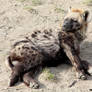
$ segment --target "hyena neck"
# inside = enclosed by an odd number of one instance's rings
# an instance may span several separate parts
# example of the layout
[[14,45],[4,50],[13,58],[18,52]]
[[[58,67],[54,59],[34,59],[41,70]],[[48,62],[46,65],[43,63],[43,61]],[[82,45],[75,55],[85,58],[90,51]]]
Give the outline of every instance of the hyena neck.
[[86,32],[83,33],[83,32],[79,30],[80,31],[78,31],[74,33],[76,38],[77,38],[78,42],[81,43],[86,37]]

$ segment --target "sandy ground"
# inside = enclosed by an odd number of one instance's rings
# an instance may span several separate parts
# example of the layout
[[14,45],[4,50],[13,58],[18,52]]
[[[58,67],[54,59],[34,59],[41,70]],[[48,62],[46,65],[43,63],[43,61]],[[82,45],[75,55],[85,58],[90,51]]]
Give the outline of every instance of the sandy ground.
[[[88,92],[92,91],[92,77],[89,77],[89,79],[85,81],[79,80],[74,86],[70,88],[69,86],[75,79],[76,81],[75,73],[72,69],[72,67],[68,65],[61,65],[57,67],[51,67],[50,70],[57,78],[57,82],[46,80],[43,77],[43,73],[39,74],[37,78],[39,83],[40,83],[40,88],[38,89],[32,89],[27,87],[22,83],[19,84],[13,87],[9,88],[8,85],[9,78],[11,71],[7,69],[4,62],[11,45],[12,45],[13,42],[24,35],[24,34],[28,32],[32,32],[35,29],[39,29],[52,28],[52,27],[56,29],[60,28],[60,24],[64,15],[67,11],[67,10],[70,5],[75,8],[81,8],[86,9],[90,11],[91,14],[92,12],[92,7],[90,6],[85,6],[87,5],[83,4],[83,0],[36,0],[0,0],[0,92]],[[82,43],[81,48],[81,55],[82,59],[88,60],[91,64],[92,62],[92,25],[92,21],[91,21],[88,28],[87,35],[87,39]]]

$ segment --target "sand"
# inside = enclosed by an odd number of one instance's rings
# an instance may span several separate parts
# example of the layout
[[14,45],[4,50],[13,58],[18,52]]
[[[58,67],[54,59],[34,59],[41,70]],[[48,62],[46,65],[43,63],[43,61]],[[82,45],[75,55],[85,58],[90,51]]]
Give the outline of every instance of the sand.
[[[86,9],[90,11],[90,16],[92,13],[92,7],[90,6],[85,5],[83,2],[83,0],[36,0],[0,0],[0,92],[88,92],[92,91],[92,76],[88,78],[89,79],[84,81],[80,80],[76,81],[75,71],[73,70],[71,66],[63,64],[57,67],[52,67],[48,69],[54,74],[57,79],[57,81],[53,81],[47,80],[43,77],[44,75],[44,73],[40,73],[37,78],[38,81],[40,85],[40,88],[38,89],[32,89],[27,87],[22,83],[20,83],[16,85],[13,87],[8,87],[9,79],[11,71],[5,66],[5,59],[7,55],[9,52],[10,48],[14,41],[24,36],[26,33],[31,32],[35,29],[42,29],[49,28],[60,29],[60,25],[62,21],[64,16],[66,13],[68,9],[68,7],[72,6],[73,8],[77,8]],[[92,20],[89,24],[89,26],[87,32],[87,37],[81,45],[81,58],[85,60],[86,60],[92,64],[92,24]],[[75,81],[76,82],[72,87],[68,87]]]

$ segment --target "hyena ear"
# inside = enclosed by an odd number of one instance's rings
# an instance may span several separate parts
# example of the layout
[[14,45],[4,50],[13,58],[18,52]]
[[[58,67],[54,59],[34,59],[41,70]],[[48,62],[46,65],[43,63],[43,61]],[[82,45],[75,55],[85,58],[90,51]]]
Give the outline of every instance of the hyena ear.
[[68,8],[68,12],[71,12],[72,7],[71,6]]
[[90,11],[84,11],[83,13],[83,17],[84,21],[87,21],[88,20],[89,12]]

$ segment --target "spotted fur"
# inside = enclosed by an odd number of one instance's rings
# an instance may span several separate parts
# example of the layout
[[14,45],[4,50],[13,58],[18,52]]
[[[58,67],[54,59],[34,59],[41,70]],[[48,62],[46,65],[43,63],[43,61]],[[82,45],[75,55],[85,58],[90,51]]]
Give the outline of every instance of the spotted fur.
[[[88,73],[89,65],[86,61],[81,62],[83,61],[81,59],[79,56],[79,44],[80,40],[82,41],[83,36],[86,31],[87,27],[87,21],[86,17],[88,17],[88,12],[86,11],[80,13],[80,11],[78,10],[72,10],[72,12],[69,12],[64,19],[64,21],[62,25],[62,29],[60,30],[49,29],[41,30],[36,30],[32,32],[34,33],[28,33],[21,41],[17,41],[13,46],[8,57],[9,68],[10,67],[12,71],[12,76],[10,80],[10,86],[12,86],[20,80],[21,80],[27,85],[33,88],[37,88],[39,87],[38,83],[34,80],[32,76],[34,75],[35,71],[39,70],[39,68],[46,66],[55,66],[67,61],[69,61],[74,67],[80,75],[80,79],[82,75],[83,80],[87,78],[86,74],[90,75],[89,71]],[[17,60],[17,63],[13,63],[16,62]],[[85,12],[85,17],[84,15]]]

